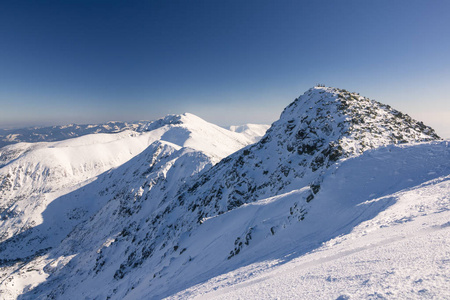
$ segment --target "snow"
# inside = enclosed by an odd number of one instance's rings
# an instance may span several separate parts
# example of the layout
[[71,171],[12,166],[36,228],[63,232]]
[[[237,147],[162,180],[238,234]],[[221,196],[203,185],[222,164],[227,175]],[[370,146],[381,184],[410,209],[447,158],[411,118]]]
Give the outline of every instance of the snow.
[[[230,131],[208,122],[190,113],[185,113],[181,115],[169,115],[162,120],[168,124],[172,124],[171,130],[165,132],[161,135],[160,139],[183,147],[187,147],[204,152],[216,162],[227,156],[246,145],[252,144],[258,133],[248,134],[241,134]],[[155,130],[156,132],[167,130],[163,127]],[[185,127],[177,124],[186,124]]]
[[[195,299],[311,299],[315,298],[338,299],[380,299],[449,298],[448,282],[450,275],[450,247],[446,241],[450,238],[449,218],[450,185],[448,176],[396,195],[396,203],[378,216],[355,227],[350,233],[328,241],[318,248],[292,260],[288,256],[285,262],[270,260],[244,267],[232,272],[221,275],[173,297],[188,296]],[[442,198],[442,192],[447,195]]]
[[265,127],[258,125],[236,126],[230,131],[207,122],[191,114],[171,115],[147,124],[139,131],[124,131],[113,134],[98,134],[52,143],[21,143],[1,148],[1,194],[3,239],[0,245],[0,296],[6,299],[183,299],[259,299],[290,298],[361,299],[448,298],[450,249],[445,241],[449,239],[450,157],[448,141],[440,141],[432,129],[385,105],[340,89],[315,87],[289,105],[259,141]]
[[20,142],[26,142],[30,143],[39,142],[45,142],[58,141],[80,136],[95,133],[115,133],[126,130],[139,131],[149,123],[148,121],[140,121],[138,122],[133,122],[129,123],[125,122],[109,122],[106,124],[100,124],[78,125],[74,124],[58,126],[44,127],[36,127],[17,129],[0,129],[0,148],[12,144]]
[[[191,114],[171,116],[180,120],[177,124],[162,124],[153,130],[140,132],[124,131],[113,134],[92,134],[62,141],[45,143],[17,143],[0,149],[3,166],[0,170],[0,181],[2,185],[0,202],[1,212],[0,235],[2,243],[0,250],[3,260],[8,264],[24,259],[26,260],[46,252],[57,244],[79,224],[87,220],[110,200],[105,188],[120,193],[118,189],[111,188],[111,184],[124,188],[126,184],[130,185],[135,171],[143,168],[142,173],[150,167],[142,161],[151,156],[150,166],[156,164],[158,155],[164,160],[166,155],[175,155],[156,174],[151,172],[149,186],[156,184],[160,177],[172,179],[164,188],[177,190],[184,178],[214,164],[223,157],[251,143],[252,139],[206,122]],[[41,270],[35,277],[33,272],[25,272],[32,287],[45,279]],[[129,179],[112,171],[121,166],[118,171],[131,168]],[[39,258],[34,262],[40,269],[50,262],[43,258]],[[108,171],[118,175],[113,177],[115,183],[106,183],[111,176]],[[13,279],[9,282],[17,287],[25,288]],[[137,196],[142,196],[143,191],[142,187],[137,187]],[[178,166],[179,172],[171,172],[172,166]],[[75,257],[71,254],[62,257]],[[151,180],[151,174],[157,175]]]
[[[198,235],[204,235],[209,231],[208,227],[222,229],[216,235],[221,240],[227,239],[221,234],[252,227],[264,232],[259,245],[249,245],[246,256],[235,262],[237,268],[229,267],[233,271],[214,276],[206,281],[173,295],[170,299],[186,298],[203,299],[302,299],[317,298],[336,299],[347,296],[351,299],[384,298],[448,298],[450,294],[447,288],[450,272],[450,247],[446,241],[450,236],[450,209],[450,172],[448,146],[444,143],[433,145],[422,145],[418,147],[384,149],[345,162],[322,183],[323,194],[313,200],[318,203],[305,220],[297,224],[290,224],[286,217],[290,206],[304,191],[300,190],[243,206],[226,214],[206,221]],[[374,199],[367,196],[386,188],[387,181],[393,183],[385,193]],[[396,173],[392,162],[406,165]],[[437,155],[425,164],[424,159],[429,154]],[[347,178],[352,184],[340,182],[335,178]],[[270,228],[276,224],[280,225],[272,236]],[[397,177],[411,179],[408,183],[397,180]],[[212,247],[206,240],[203,252]],[[197,261],[205,271],[206,262]],[[384,162],[381,166],[377,163],[382,156]],[[207,256],[203,254],[200,260],[208,260]],[[218,244],[213,252],[220,253]],[[421,161],[417,161],[420,152],[423,156]],[[438,176],[430,180],[430,173]],[[361,195],[361,188],[368,189]],[[284,223],[279,221],[284,214]]]
[[260,124],[252,124],[248,123],[250,124],[238,125],[233,125],[228,128],[231,131],[243,134],[253,140],[253,142],[257,142],[266,132],[270,127],[270,125]]

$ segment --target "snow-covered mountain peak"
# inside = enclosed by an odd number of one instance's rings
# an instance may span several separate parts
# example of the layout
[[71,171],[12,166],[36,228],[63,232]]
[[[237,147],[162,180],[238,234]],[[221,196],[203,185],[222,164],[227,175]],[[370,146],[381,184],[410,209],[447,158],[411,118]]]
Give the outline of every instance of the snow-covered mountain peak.
[[246,203],[293,190],[300,186],[311,185],[311,190],[308,203],[318,191],[323,173],[331,166],[342,159],[359,155],[368,150],[392,144],[420,142],[440,139],[431,128],[388,106],[342,89],[327,87],[315,87],[306,92],[287,107],[261,140],[257,143],[235,153],[204,174],[202,179],[180,197],[192,199],[192,194],[201,203],[202,209],[198,210],[199,220],[212,214],[222,213]]
[[231,131],[210,123],[191,113],[184,113],[182,114],[170,115],[150,123],[146,129],[147,131],[151,131],[159,134],[161,140],[169,142],[182,147],[187,147],[204,152],[211,157],[214,163],[217,163],[220,159],[232,153],[238,149],[253,143],[261,137],[260,131],[247,134],[243,134]]
[[179,126],[188,126],[203,124],[201,125],[210,124],[208,122],[193,114],[187,112],[180,114],[169,114],[162,118],[156,120],[149,123],[145,129],[148,131],[157,129],[161,127],[170,125]]
[[[142,242],[152,240],[151,249],[161,249],[153,262],[156,269],[158,256],[175,255],[171,249],[178,249],[178,243],[182,242],[185,233],[193,231],[207,221],[241,207],[245,204],[285,194],[301,189],[296,201],[290,209],[290,215],[300,221],[305,218],[320,191],[323,180],[335,170],[334,166],[345,158],[357,156],[367,150],[390,144],[396,144],[403,141],[414,142],[438,139],[432,129],[386,106],[353,93],[333,88],[312,88],[285,109],[279,120],[275,122],[259,142],[242,149],[229,156],[210,169],[201,173],[181,188],[176,197],[166,197],[161,203],[165,204],[147,220],[152,223],[150,231]],[[250,225],[236,243],[236,247],[229,252],[228,260],[237,254],[249,243],[254,228]],[[133,264],[142,262],[141,254],[136,254],[116,270],[116,278],[120,279],[131,271]],[[166,245],[174,245],[173,248],[165,248]]]
[[345,90],[331,87],[315,87],[310,89],[288,106],[282,113],[279,121],[275,122],[265,140],[273,138],[284,141],[288,140],[286,147],[291,151],[297,151],[299,155],[305,153],[316,157],[318,164],[332,153],[332,160],[345,156],[357,155],[367,150],[391,144],[407,143],[440,139],[433,129],[394,109],[389,106]]
[[[376,216],[395,201],[397,192],[409,187],[418,186],[435,178],[441,179],[442,187],[448,190],[448,144],[444,142],[413,144],[438,138],[432,129],[387,106],[353,93],[331,87],[314,87],[291,103],[258,143],[251,144],[251,136],[265,129],[259,125],[234,126],[227,130],[207,122],[192,114],[171,115],[144,125],[139,131],[125,131],[111,135],[96,134],[61,142],[11,145],[0,149],[3,166],[0,170],[0,221],[5,230],[0,233],[0,294],[21,299],[97,299],[160,299],[197,284],[230,271],[242,279],[238,269],[250,264],[249,270],[268,261],[278,261],[312,252],[319,246],[349,232],[357,225]],[[445,198],[436,198],[433,211],[421,201],[412,202],[414,209],[431,213],[440,211]],[[410,221],[410,214],[397,211],[382,219],[395,224]],[[364,233],[381,228],[377,222],[369,231],[364,226]],[[189,297],[190,291],[181,292],[181,298]]]
[[[428,141],[438,138],[432,129],[387,106],[352,93],[334,88],[317,87],[309,90],[285,109],[279,120],[275,122],[259,142],[236,152],[209,169],[199,173],[179,189],[175,194],[165,195],[157,210],[140,223],[145,232],[136,232],[133,223],[124,228],[124,238],[117,239],[98,259],[114,276],[111,287],[134,279],[149,286],[145,294],[157,299],[166,294],[168,281],[181,285],[191,279],[196,284],[212,274],[220,274],[221,270],[232,270],[232,265],[243,265],[255,257],[264,257],[274,246],[271,236],[277,236],[284,246],[294,247],[279,236],[289,239],[301,233],[307,242],[317,233],[314,228],[324,220],[315,213],[322,211],[325,200],[339,208],[339,201],[362,200],[355,198],[371,197],[376,189],[361,192],[367,186],[376,186],[395,179],[395,172],[385,181],[383,171],[376,171],[381,175],[372,181],[371,175],[363,172],[370,185],[347,184],[359,192],[357,196],[350,193],[343,199],[330,197],[330,182],[338,184],[353,179],[342,178],[336,181],[334,177],[341,167],[353,162],[357,164],[360,157],[367,159],[366,151],[391,144]],[[372,153],[382,156],[401,149],[415,146],[409,145],[378,149]],[[142,265],[142,270],[153,270],[143,279],[134,275]],[[122,289],[123,293],[114,297],[132,296],[135,292]],[[332,236],[338,227],[333,225],[323,230],[329,230]],[[68,268],[66,275],[82,271]],[[303,224],[311,224],[312,231],[304,230]],[[348,224],[347,216],[336,221]],[[285,205],[280,205],[280,199],[286,199]],[[105,259],[111,254],[117,259]],[[175,124],[181,128],[186,125]],[[296,233],[290,236],[286,232]]]
[[[301,124],[301,128],[311,127],[312,129],[316,129],[318,125],[324,125],[324,135],[328,135],[328,128],[330,123],[338,123],[339,131],[344,135],[352,136],[355,138],[364,131],[368,131],[372,135],[371,138],[380,140],[385,139],[382,143],[402,143],[418,141],[427,141],[439,139],[433,129],[392,108],[389,106],[348,91],[347,90],[330,87],[315,87],[310,89],[288,106],[281,115],[280,120],[276,123],[284,123],[282,122]],[[379,146],[374,144],[371,148]]]

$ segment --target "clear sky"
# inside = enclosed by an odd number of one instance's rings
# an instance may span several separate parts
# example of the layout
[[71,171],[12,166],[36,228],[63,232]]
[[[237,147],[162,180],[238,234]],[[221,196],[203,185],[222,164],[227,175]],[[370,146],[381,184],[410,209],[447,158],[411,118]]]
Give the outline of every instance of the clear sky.
[[276,120],[284,107],[306,90],[318,83],[347,89],[388,104],[434,127],[441,136],[450,137],[450,1],[440,0],[370,1],[366,0],[318,1],[211,0],[199,1],[94,1],[6,1],[0,1],[0,127],[76,123],[96,123],[112,120],[150,120],[172,113],[190,112],[219,125],[250,123],[270,123]]

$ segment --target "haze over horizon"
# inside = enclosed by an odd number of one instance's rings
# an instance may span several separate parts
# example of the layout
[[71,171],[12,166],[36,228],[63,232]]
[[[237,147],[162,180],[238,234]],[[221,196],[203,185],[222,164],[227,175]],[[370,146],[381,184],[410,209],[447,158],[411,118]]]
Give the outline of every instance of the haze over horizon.
[[160,2],[156,1],[79,1],[1,2],[0,8],[0,128],[43,125],[99,123],[109,121],[153,120],[167,114],[189,112],[221,126],[248,123],[271,123],[278,118],[283,108],[308,89],[318,83],[343,88],[392,106],[433,127],[441,137],[450,138],[450,100],[446,89],[450,80],[450,3],[446,1],[341,1],[287,2],[256,1],[199,1],[192,3],[181,1]]

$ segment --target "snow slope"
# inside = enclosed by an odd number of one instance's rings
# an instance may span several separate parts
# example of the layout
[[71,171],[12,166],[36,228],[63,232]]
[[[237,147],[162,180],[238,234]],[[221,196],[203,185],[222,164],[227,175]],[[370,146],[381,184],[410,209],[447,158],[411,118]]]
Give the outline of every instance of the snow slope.
[[[160,136],[159,139],[178,145],[202,151],[211,157],[215,164],[224,157],[247,145],[252,144],[258,133],[252,135],[246,134],[246,135],[230,131],[216,125],[210,123],[190,113],[186,113],[179,115],[169,115],[162,119],[150,123],[145,129],[156,133]],[[168,126],[172,129],[167,131]]]
[[[440,141],[432,129],[385,105],[340,89],[317,87],[308,91],[287,107],[261,140],[232,154],[230,145],[243,146],[245,136],[206,124],[192,115],[169,116],[148,125],[147,131],[159,138],[134,158],[51,204],[63,207],[77,199],[93,198],[101,207],[90,210],[89,217],[82,218],[50,248],[21,260],[4,262],[0,288],[5,298],[34,299],[147,299],[199,297],[249,298],[304,297],[335,298],[389,296],[381,278],[389,264],[382,260],[366,271],[363,267],[369,265],[377,248],[382,252],[389,247],[402,250],[398,264],[391,264],[397,271],[387,285],[392,286],[390,293],[398,298],[422,295],[421,289],[409,291],[395,283],[403,278],[413,278],[414,269],[429,273],[421,279],[435,285],[435,295],[444,295],[448,277],[448,257],[445,248],[431,248],[440,261],[434,266],[425,258],[415,268],[405,268],[403,263],[422,254],[421,250],[406,252],[401,240],[390,241],[399,229],[412,233],[427,227],[422,218],[436,218],[436,237],[447,238],[448,230],[443,220],[448,217],[449,187],[447,183],[450,172],[448,141]],[[297,274],[310,288],[303,288],[301,281],[289,289],[281,281],[292,282]],[[429,248],[440,244],[426,235],[418,236]],[[345,266],[342,277],[337,277],[341,265]],[[19,248],[25,243],[12,243]],[[426,200],[416,196],[427,194]],[[44,219],[44,225],[53,223]],[[46,208],[44,215],[53,209]]]
[[[359,157],[349,159],[337,164],[326,172],[320,191],[311,202],[307,202],[308,187],[245,205],[219,216],[207,219],[191,238],[194,242],[182,246],[187,248],[186,255],[190,255],[202,269],[185,268],[169,273],[182,278],[193,278],[190,283],[172,288],[172,292],[178,288],[183,289],[197,282],[207,282],[178,293],[172,299],[199,296],[210,299],[214,296],[234,299],[315,298],[337,299],[341,293],[357,298],[367,298],[375,292],[389,298],[389,291],[380,287],[396,283],[391,292],[397,298],[415,298],[420,296],[419,289],[410,291],[403,285],[403,279],[410,276],[408,283],[419,279],[417,273],[421,271],[431,274],[427,278],[431,295],[444,295],[450,274],[448,246],[444,243],[449,237],[448,225],[450,197],[450,150],[447,142],[429,144],[394,146],[369,151]],[[392,242],[411,239],[417,245],[416,235],[422,238],[422,246],[415,251],[402,244],[383,249]],[[392,282],[385,282],[377,277],[395,270]],[[437,241],[425,234],[430,230],[442,229],[435,233],[442,237]],[[345,265],[338,259],[360,254]],[[415,266],[412,259],[425,253],[424,259]],[[371,280],[378,289],[373,290],[365,280]],[[397,256],[389,257],[391,251],[401,251]],[[396,268],[387,260],[396,258]],[[385,260],[378,256],[378,252],[385,253]],[[170,282],[181,282],[179,278],[171,278]],[[310,268],[317,268],[313,274],[309,274]],[[345,289],[353,283],[352,289]],[[436,277],[440,278],[437,282],[433,281]]]
[[[139,264],[124,271],[124,277],[113,277],[122,257],[132,258],[141,251],[138,233],[147,234],[145,222],[136,223],[130,230],[118,232],[112,239],[97,242],[95,251],[79,252],[72,262],[52,274],[48,282],[28,294],[24,299],[52,296],[68,299],[104,297],[110,296],[114,299],[158,299],[168,296],[175,299],[197,297],[208,299],[214,298],[235,299],[310,298],[315,297],[336,299],[340,296],[356,298],[417,298],[423,296],[445,298],[450,272],[448,262],[450,258],[446,241],[449,237],[450,166],[448,141],[414,145],[390,146],[366,152],[361,156],[340,162],[324,174],[321,190],[310,203],[306,201],[310,187],[304,188],[244,205],[229,212],[207,219],[198,227],[173,244],[165,246],[170,250],[166,256],[157,256],[160,263],[151,264],[151,256]],[[153,250],[160,254],[165,253],[158,247]],[[88,245],[98,239],[94,234]],[[71,256],[69,251],[57,258]],[[139,220],[133,213],[133,220]]]
[[[1,192],[0,197],[0,212],[1,216],[0,235],[2,243],[0,250],[3,259],[13,259],[27,255],[21,253],[15,248],[7,250],[9,244],[25,244],[25,238],[21,234],[42,223],[42,213],[54,200],[91,181],[102,172],[122,164],[145,149],[153,140],[149,134],[140,135],[134,132],[127,131],[110,135],[106,134],[89,135],[74,139],[61,142],[43,143],[38,145],[22,144],[10,145],[7,149],[19,149],[25,153],[0,169]],[[82,203],[74,202],[77,206],[87,208],[80,208],[80,214],[93,205],[94,210],[100,204],[90,199],[82,199]],[[27,237],[34,241],[32,247],[28,247],[32,252],[49,246],[42,240],[32,235]],[[75,209],[69,205],[66,209]],[[61,212],[55,211],[57,217]],[[54,231],[50,231],[51,236]]]
[[[207,122],[191,114],[169,116],[158,121],[144,132],[125,131],[115,134],[102,134],[88,135],[59,142],[28,144],[21,143],[5,147],[0,150],[4,165],[0,170],[1,193],[0,202],[1,224],[0,222],[1,238],[0,251],[2,264],[16,266],[48,251],[59,243],[78,224],[88,219],[114,197],[119,198],[123,193],[135,190],[134,194],[150,191],[154,186],[169,191],[177,191],[184,178],[193,175],[206,167],[210,167],[223,157],[251,143],[252,139],[240,134],[229,131]],[[141,182],[133,180],[140,169]],[[121,206],[121,210],[126,212],[128,208]],[[178,171],[170,171],[176,166]],[[158,186],[158,182],[163,182],[163,186]]]
[[[450,237],[449,209],[450,193],[450,176],[443,176],[422,184],[384,197],[389,199],[388,208],[382,211],[372,219],[362,222],[353,228],[348,228],[349,233],[324,241],[318,247],[299,256],[297,248],[290,253],[281,251],[264,261],[248,265],[210,279],[206,282],[185,290],[169,298],[220,299],[411,299],[450,299],[448,286],[450,278],[450,247],[447,241]],[[369,208],[378,202],[387,200],[378,198],[359,204],[375,215],[380,209]]]

